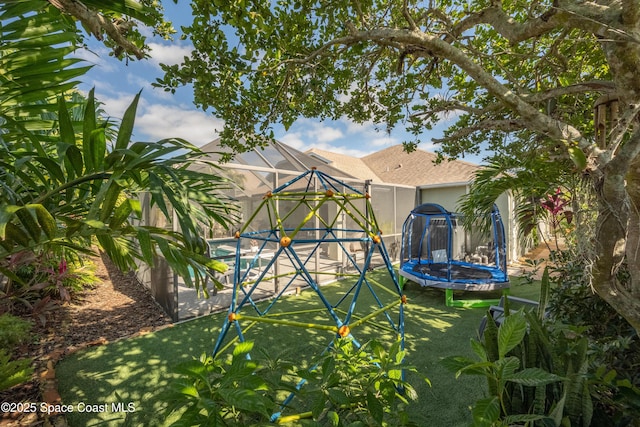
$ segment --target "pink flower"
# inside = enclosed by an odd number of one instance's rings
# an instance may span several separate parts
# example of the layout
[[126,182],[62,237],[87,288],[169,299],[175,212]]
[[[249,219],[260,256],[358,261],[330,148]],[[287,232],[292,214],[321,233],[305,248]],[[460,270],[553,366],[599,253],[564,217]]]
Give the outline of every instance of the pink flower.
[[549,212],[555,216],[564,211],[564,208],[569,201],[563,198],[563,194],[560,188],[558,188],[554,195],[548,195],[546,200],[541,203],[542,207],[549,211]]
[[63,258],[60,262],[58,268],[58,273],[60,274],[64,274],[67,270],[68,266],[67,265],[67,261]]

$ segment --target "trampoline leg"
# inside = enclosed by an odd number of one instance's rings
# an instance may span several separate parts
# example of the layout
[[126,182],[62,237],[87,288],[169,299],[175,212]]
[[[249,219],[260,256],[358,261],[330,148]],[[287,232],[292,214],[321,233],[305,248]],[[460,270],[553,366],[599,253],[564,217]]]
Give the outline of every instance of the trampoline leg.
[[447,288],[446,290],[445,288],[445,303],[447,307],[451,307],[454,306],[453,291],[453,289],[451,289]]
[[[454,300],[453,289],[448,289],[448,287],[445,291],[445,303],[447,307],[453,307],[476,308],[489,307],[493,305],[498,305],[500,300],[501,299],[468,299]],[[503,290],[503,295],[508,295],[508,287]]]

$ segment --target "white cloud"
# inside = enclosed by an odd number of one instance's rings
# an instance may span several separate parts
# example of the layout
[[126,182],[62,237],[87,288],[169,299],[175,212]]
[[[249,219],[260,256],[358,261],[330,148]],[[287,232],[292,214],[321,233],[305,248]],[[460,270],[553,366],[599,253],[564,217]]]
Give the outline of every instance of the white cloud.
[[305,142],[301,137],[300,133],[292,132],[288,132],[277,139],[281,142],[296,149],[301,151],[305,151],[313,147],[314,145]]
[[330,126],[324,123],[313,122],[309,120],[305,120],[305,122],[300,124],[306,128],[305,135],[309,137],[309,139],[314,141],[318,143],[326,143],[340,139],[344,137],[344,135],[342,131],[333,126]]
[[149,61],[159,67],[160,62],[161,63],[170,65],[182,63],[184,56],[190,56],[191,52],[194,49],[190,46],[174,43],[172,44],[148,43],[151,50]]
[[100,95],[100,92],[96,91],[96,96],[97,100],[103,104],[102,107],[107,114],[111,117],[121,120],[127,107],[129,106],[134,99],[135,95],[133,94],[119,94],[119,96],[113,97],[109,97]]
[[196,145],[202,145],[209,142],[217,137],[217,132],[222,130],[223,122],[209,114],[204,112],[191,109],[182,108],[179,106],[167,106],[155,104],[145,108],[143,112],[136,120],[136,129],[141,132],[155,139],[159,139],[171,137],[177,137],[182,138]]
[[142,76],[135,73],[128,73],[126,76],[127,83],[132,87],[135,88],[139,88],[138,90],[145,88],[151,87],[150,81],[146,78]]
[[[223,128],[223,122],[209,114],[195,109],[177,105],[165,105],[154,103],[149,103],[144,97],[144,93],[139,102],[134,129],[134,139],[153,141],[173,137],[182,138],[196,145],[202,145],[209,142],[217,137],[217,132]],[[134,95],[122,94],[121,96],[110,98],[99,98],[104,104],[103,108],[111,117],[121,120],[127,108],[134,99]]]
[[423,142],[419,144],[418,143],[418,148],[422,150],[427,151],[434,152],[437,148],[436,144],[430,141],[431,142]]
[[350,156],[360,158],[372,153],[373,150],[362,149],[367,146],[363,144],[341,145],[337,145],[321,144],[319,145],[314,145],[314,148]]
[[398,138],[381,131],[376,130],[374,123],[356,124],[345,118],[337,121],[328,121],[320,122],[310,119],[300,119],[285,133],[277,136],[278,140],[301,151],[313,148],[344,154],[356,157],[361,157],[390,146],[395,145],[401,142]]
[[365,142],[370,148],[367,152],[367,154],[382,148],[384,148],[401,143],[401,141],[396,137],[380,129],[380,127],[371,122],[360,124],[352,122],[344,118],[341,121],[347,129],[347,132],[350,137],[357,137]]

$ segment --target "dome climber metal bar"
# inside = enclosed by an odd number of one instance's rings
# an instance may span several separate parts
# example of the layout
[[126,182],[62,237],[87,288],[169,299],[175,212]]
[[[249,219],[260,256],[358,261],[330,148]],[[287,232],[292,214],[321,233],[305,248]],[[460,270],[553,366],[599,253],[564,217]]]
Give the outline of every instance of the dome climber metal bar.
[[[353,187],[316,169],[311,169],[265,194],[261,202],[235,236],[237,240],[232,300],[213,350],[214,357],[224,352],[235,342],[246,342],[248,330],[261,323],[275,327],[296,327],[328,332],[328,342],[323,352],[331,348],[336,337],[349,337],[357,348],[361,346],[355,335],[361,325],[372,323],[394,333],[404,350],[404,308],[406,301],[374,215],[369,194]],[[301,311],[286,313],[270,311],[286,296],[298,291],[294,288],[304,288],[314,296],[317,306]],[[332,274],[338,279],[351,279],[344,294],[333,303],[320,284],[316,278],[324,274]],[[342,266],[334,272],[320,271],[314,261],[322,256],[328,244],[333,248],[332,256],[341,260]],[[260,283],[274,280],[285,285],[275,287],[276,291],[266,307],[254,297]],[[383,266],[392,282],[391,287],[383,285],[368,277],[374,258],[377,265]],[[328,323],[311,322],[288,319],[289,315],[302,316],[325,311]],[[248,241],[253,242],[253,252],[248,256],[242,250]],[[363,298],[363,293],[369,293],[370,298],[367,304],[358,305],[358,300]],[[258,218],[267,219],[267,226],[257,230]],[[282,403],[284,409],[294,397],[293,393]],[[381,298],[376,291],[384,290],[386,298]],[[228,337],[231,330],[235,330],[236,338]],[[359,261],[356,254],[361,252]],[[266,265],[260,265],[266,259]]]

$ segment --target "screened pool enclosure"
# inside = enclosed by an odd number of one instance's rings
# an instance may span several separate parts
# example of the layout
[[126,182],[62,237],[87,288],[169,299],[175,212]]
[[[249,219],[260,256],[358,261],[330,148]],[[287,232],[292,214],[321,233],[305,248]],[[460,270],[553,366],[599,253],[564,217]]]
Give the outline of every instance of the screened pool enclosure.
[[[254,300],[273,298],[285,285],[294,293],[306,286],[305,281],[289,283],[288,271],[295,266],[286,259],[277,259],[273,263],[271,258],[277,247],[276,242],[265,242],[259,239],[242,239],[239,249],[234,234],[249,222],[247,233],[268,229],[270,221],[267,211],[258,209],[267,193],[291,181],[302,173],[315,169],[339,179],[347,186],[369,195],[373,212],[368,212],[364,200],[353,202],[366,216],[374,213],[392,262],[398,262],[402,223],[415,203],[415,187],[382,184],[355,178],[346,171],[337,170],[321,160],[278,142],[237,155],[232,162],[220,164],[221,169],[212,169],[210,173],[225,176],[234,186],[227,194],[241,207],[241,214],[237,224],[229,230],[219,227],[201,230],[207,240],[211,257],[226,262],[230,267],[227,274],[218,276],[225,289],[216,292],[209,284],[210,298],[198,297],[195,289],[190,288],[160,260],[153,269],[141,266],[137,277],[150,288],[156,299],[169,315],[176,321],[228,309],[231,300],[235,267],[239,264],[240,273],[262,278],[252,293]],[[349,271],[364,265],[366,249],[361,242],[351,241],[341,245],[336,242],[323,243],[319,251],[311,243],[306,250],[303,245],[296,247],[301,257],[310,256],[306,264],[313,273],[313,278],[319,285],[339,280]],[[354,229],[358,226],[349,215],[340,214],[337,220],[331,206],[325,205],[318,209],[317,224],[308,226],[310,230],[319,229],[324,219],[335,222],[345,230]],[[295,228],[301,223],[303,213],[294,212],[290,215],[283,215],[283,228]],[[220,148],[215,141],[201,148],[215,161],[220,158]],[[278,199],[276,209],[284,213],[293,208],[293,202]],[[372,268],[383,266],[383,260],[375,256],[369,261]],[[153,224],[155,207],[147,210],[146,220]],[[262,274],[262,269],[270,269],[269,274]],[[317,232],[302,230],[299,234]],[[172,223],[159,225],[172,228]]]

